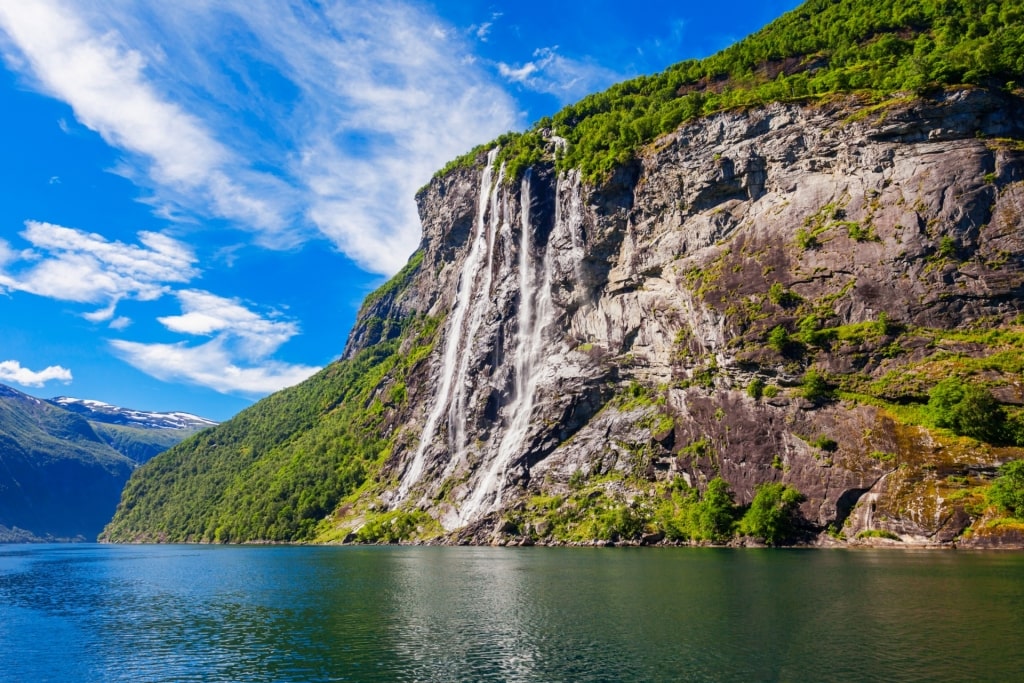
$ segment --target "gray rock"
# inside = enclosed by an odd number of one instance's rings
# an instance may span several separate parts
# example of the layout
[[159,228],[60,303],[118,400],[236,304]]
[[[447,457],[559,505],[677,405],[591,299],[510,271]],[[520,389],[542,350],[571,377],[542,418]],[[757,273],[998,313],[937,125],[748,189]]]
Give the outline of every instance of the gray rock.
[[[394,483],[390,507],[420,505],[463,541],[485,542],[482,521],[519,506],[531,495],[566,493],[573,473],[622,474],[621,496],[630,497],[629,482],[683,477],[699,488],[716,475],[727,479],[741,504],[750,503],[758,484],[780,480],[806,495],[800,514],[812,531],[846,524],[847,534],[878,527],[927,544],[952,542],[972,520],[934,492],[942,476],[999,460],[984,446],[955,453],[933,443],[926,429],[899,424],[871,404],[805,401],[794,386],[807,367],[874,380],[928,354],[925,342],[908,337],[895,357],[876,344],[835,344],[818,352],[788,356],[768,347],[765,336],[777,324],[791,328],[812,308],[828,327],[874,321],[883,311],[894,325],[948,330],[983,321],[1007,325],[1020,313],[1024,280],[1021,208],[1024,204],[1024,150],[1002,138],[1024,139],[1021,100],[980,90],[964,90],[929,99],[866,109],[853,100],[820,105],[776,104],[748,111],[724,113],[679,128],[596,188],[543,164],[531,170],[526,181],[483,180],[485,160],[434,179],[417,197],[423,224],[422,263],[409,283],[366,307],[345,352],[348,357],[375,340],[369,321],[443,315],[442,335],[431,356],[414,370],[397,443],[386,470]],[[743,390],[755,376],[782,389],[780,396],[754,401]],[[640,387],[663,403],[618,401],[632,387]],[[1020,382],[1001,390],[999,399],[1021,402]],[[834,452],[824,452],[810,443],[820,435],[836,441]],[[709,448],[698,458],[686,448],[702,439]],[[651,430],[658,416],[670,417],[674,427]],[[772,300],[773,284],[791,300]]]

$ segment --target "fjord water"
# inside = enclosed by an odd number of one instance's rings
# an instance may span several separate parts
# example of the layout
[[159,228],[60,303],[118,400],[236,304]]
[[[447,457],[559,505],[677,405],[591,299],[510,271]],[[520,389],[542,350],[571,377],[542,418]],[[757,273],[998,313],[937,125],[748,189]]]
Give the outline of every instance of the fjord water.
[[0,681],[681,681],[828,680],[832,681],[1019,680],[1024,668],[1024,555],[940,552],[675,549],[528,549],[385,547],[204,547],[184,546],[0,545]]

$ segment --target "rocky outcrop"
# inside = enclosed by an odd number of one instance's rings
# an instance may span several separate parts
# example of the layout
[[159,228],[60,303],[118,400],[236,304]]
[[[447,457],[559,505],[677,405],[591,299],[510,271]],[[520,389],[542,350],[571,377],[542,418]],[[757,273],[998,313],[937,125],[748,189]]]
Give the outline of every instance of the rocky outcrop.
[[[365,306],[345,354],[349,357],[403,328],[394,320],[441,319],[432,353],[410,371],[405,403],[388,407],[387,427],[394,447],[375,486],[334,521],[340,527],[357,528],[369,510],[424,510],[452,534],[479,542],[512,538],[524,530],[507,522],[511,511],[529,515],[532,498],[564,494],[582,481],[601,481],[626,503],[652,483],[681,479],[698,488],[717,475],[729,482],[739,504],[751,502],[756,485],[777,480],[797,488],[805,497],[799,511],[808,533],[856,534],[873,529],[918,544],[953,544],[974,521],[969,490],[1023,452],[937,432],[900,416],[898,408],[920,403],[954,357],[977,361],[1004,350],[991,330],[1019,333],[1024,277],[1024,108],[1017,97],[973,88],[870,106],[847,98],[820,105],[781,104],[714,116],[679,128],[596,188],[582,184],[577,173],[539,164],[512,180],[488,158],[434,179],[418,196],[424,232],[418,265],[401,284]],[[1020,378],[1001,363],[977,364],[1002,403],[1024,403]],[[825,380],[818,394],[800,384],[810,369]],[[531,526],[530,538],[543,540],[543,531]]]

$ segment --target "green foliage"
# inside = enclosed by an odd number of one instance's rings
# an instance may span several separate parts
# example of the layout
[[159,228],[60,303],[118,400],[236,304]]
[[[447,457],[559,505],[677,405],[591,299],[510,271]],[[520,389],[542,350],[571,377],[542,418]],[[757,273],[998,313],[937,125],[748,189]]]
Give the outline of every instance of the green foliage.
[[987,493],[987,498],[990,503],[1003,509],[1016,518],[1024,520],[1024,460],[1016,460],[1005,464],[999,470],[1000,474],[993,482]]
[[727,483],[721,477],[717,477],[708,482],[707,488],[696,507],[694,514],[694,537],[719,542],[725,539],[732,531],[736,515],[736,509],[731,490]]
[[796,511],[805,497],[796,489],[778,482],[770,482],[756,486],[754,499],[739,523],[740,533],[760,539],[770,545],[778,545],[790,539],[795,529]]
[[817,239],[817,235],[810,231],[804,228],[799,228],[796,233],[795,237],[795,241],[798,247],[803,251],[817,249],[820,245]]
[[[1024,79],[1024,15],[1016,2],[981,0],[893,0],[883,3],[860,0],[810,0],[754,34],[707,59],[680,62],[659,74],[636,78],[587,97],[536,124],[523,138],[503,135],[508,178],[515,178],[524,166],[543,156],[538,138],[547,128],[568,141],[567,149],[556,156],[558,168],[580,168],[586,181],[597,182],[633,159],[639,149],[686,122],[716,112],[777,101],[820,100],[840,93],[855,93],[878,101],[897,92],[922,93],[931,88],[963,84],[1000,86]],[[492,144],[451,163],[453,167],[474,163],[479,152]]]
[[619,408],[624,411],[632,410],[637,408],[655,405],[656,401],[656,397],[654,391],[650,388],[636,381],[633,381],[615,398]]
[[708,482],[707,490],[702,495],[695,489],[690,489],[681,482],[673,488],[668,499],[664,500],[657,513],[657,523],[670,541],[702,541],[721,543],[728,539],[733,533],[737,511],[730,488],[723,479],[717,477]]
[[801,319],[797,325],[800,340],[804,343],[813,346],[824,347],[835,336],[832,330],[822,330],[820,320],[817,315],[811,314]]
[[754,399],[759,400],[763,396],[765,385],[764,381],[760,377],[755,377],[749,384],[747,388],[747,395]]
[[838,224],[846,228],[848,237],[858,242],[870,241],[877,239],[874,233],[869,227],[865,227],[858,223],[853,221],[843,221]]
[[814,447],[826,452],[835,452],[838,448],[838,444],[835,440],[820,434],[819,436],[809,443]]
[[508,138],[498,154],[495,163],[499,165],[505,163],[505,180],[511,182],[519,180],[527,168],[540,162],[544,154],[545,142],[540,132],[535,129],[519,135],[513,135]]
[[114,449],[137,463],[143,463],[195,433],[197,430],[163,429],[142,428],[96,422],[92,422],[92,426],[96,433]]
[[957,243],[949,236],[944,236],[939,240],[938,255],[943,258],[954,258],[957,254]]
[[786,353],[792,344],[792,340],[787,330],[781,324],[771,329],[767,339],[768,346],[780,353]]
[[806,371],[801,380],[801,395],[806,399],[815,403],[819,403],[833,399],[833,392],[831,387],[825,377],[815,369],[811,368]]
[[[199,434],[160,455],[140,468],[126,486],[116,515],[105,531],[105,538],[116,541],[139,540],[236,542],[313,540],[323,520],[335,511],[343,499],[364,485],[380,468],[391,452],[395,431],[384,426],[394,418],[395,402],[404,400],[409,373],[427,356],[439,329],[438,319],[421,317],[395,321],[402,327],[399,336],[364,348],[352,357],[333,363],[306,381],[267,397],[231,420]],[[412,350],[406,356],[398,351],[404,344]]]
[[872,538],[881,538],[890,540],[901,541],[900,537],[891,531],[879,529],[869,529],[859,532],[856,536],[857,539]]
[[437,530],[438,526],[437,522],[423,511],[411,511],[395,510],[371,517],[356,533],[356,540],[361,543],[375,543],[394,544],[416,538],[429,531]]
[[787,289],[780,282],[774,282],[770,287],[768,291],[768,298],[771,302],[784,308],[788,308],[799,304],[802,300],[800,296]]
[[998,442],[1003,439],[1006,416],[1004,411],[987,390],[979,386],[967,383],[957,377],[950,377],[941,381],[931,390],[926,410],[932,426],[949,429],[958,435],[965,436],[988,442]]
[[887,336],[898,333],[900,329],[899,325],[891,320],[885,311],[880,311],[876,319],[876,330],[880,336]]

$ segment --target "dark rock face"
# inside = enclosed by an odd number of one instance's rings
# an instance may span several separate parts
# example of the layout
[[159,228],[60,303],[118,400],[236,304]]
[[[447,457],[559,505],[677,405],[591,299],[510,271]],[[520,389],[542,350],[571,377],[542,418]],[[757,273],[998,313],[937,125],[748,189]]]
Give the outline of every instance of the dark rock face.
[[[969,89],[927,99],[864,108],[853,101],[806,107],[788,103],[715,116],[678,129],[599,187],[584,186],[576,173],[533,167],[521,181],[509,182],[496,170],[459,169],[433,181],[418,197],[424,231],[422,262],[408,284],[365,309],[346,354],[350,356],[372,341],[364,332],[368,319],[391,320],[417,315],[443,317],[442,333],[432,355],[415,370],[380,506],[425,508],[450,531],[463,530],[463,537],[485,541],[495,519],[533,495],[565,492],[572,476],[619,475],[627,497],[631,478],[650,481],[681,477],[698,488],[717,475],[728,481],[739,503],[749,503],[758,484],[779,480],[803,492],[802,517],[809,529],[844,528],[848,537],[867,529],[889,530],[907,543],[951,544],[973,520],[946,485],[949,476],[975,476],[1022,452],[937,436],[924,427],[903,423],[870,402],[832,395],[807,398],[797,384],[811,367],[851,394],[864,385],[894,402],[921,401],[925,381],[918,365],[933,356],[936,345],[971,358],[986,356],[987,348],[946,338],[936,331],[1016,325],[1024,292],[1024,105],[1015,97]],[[811,316],[815,327],[850,332],[811,342],[770,345],[769,332],[780,326],[795,340]],[[1001,377],[996,398],[1007,403],[1022,402],[1019,378]],[[755,379],[773,388],[773,395],[753,399],[745,389]],[[644,400],[622,400],[630,390]]]

